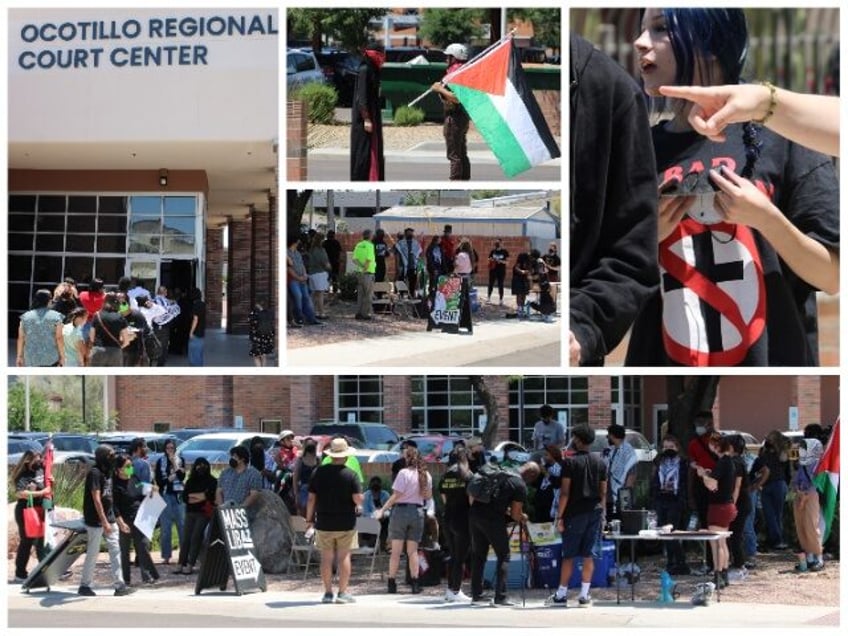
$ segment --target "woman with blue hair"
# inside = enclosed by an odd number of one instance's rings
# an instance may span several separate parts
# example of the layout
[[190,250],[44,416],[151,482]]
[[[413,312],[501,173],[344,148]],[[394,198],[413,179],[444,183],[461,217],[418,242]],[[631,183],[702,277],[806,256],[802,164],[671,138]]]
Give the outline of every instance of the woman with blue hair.
[[661,98],[661,85],[706,86],[740,83],[748,49],[747,23],[742,9],[649,9],[644,12],[641,33],[634,43],[645,92],[654,99],[653,109],[662,119],[652,130],[660,187],[658,228],[661,281],[658,292],[646,302],[634,325],[627,357],[627,364],[706,366],[764,365],[814,366],[818,364],[818,335],[815,291],[838,292],[839,249],[838,182],[831,159],[795,144],[762,127],[763,120],[732,124],[725,129],[726,143],[716,143],[694,131],[688,120],[692,102]]

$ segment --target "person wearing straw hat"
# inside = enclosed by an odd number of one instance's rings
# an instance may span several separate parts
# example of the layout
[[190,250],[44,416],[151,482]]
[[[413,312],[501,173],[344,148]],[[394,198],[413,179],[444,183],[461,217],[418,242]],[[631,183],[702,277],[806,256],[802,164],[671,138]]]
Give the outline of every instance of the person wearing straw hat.
[[[324,452],[331,461],[316,468],[310,481],[306,515],[308,530],[316,529],[315,544],[321,552],[321,575],[324,586],[323,603],[352,603],[356,600],[347,591],[351,570],[350,551],[358,547],[356,530],[356,508],[362,505],[364,498],[359,477],[344,464],[353,452],[344,438],[334,438]],[[333,566],[334,560],[338,565],[338,594],[334,597],[332,587]]]

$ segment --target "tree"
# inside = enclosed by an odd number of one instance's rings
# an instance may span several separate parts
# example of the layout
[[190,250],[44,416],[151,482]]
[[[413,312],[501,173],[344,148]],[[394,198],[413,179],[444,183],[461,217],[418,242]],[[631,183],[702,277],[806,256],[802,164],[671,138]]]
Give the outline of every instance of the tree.
[[419,190],[417,191],[407,191],[403,200],[403,205],[408,206],[422,206],[426,205],[435,198],[438,198],[439,191],[435,190]]
[[472,375],[469,379],[477,399],[483,405],[487,420],[486,425],[481,435],[482,440],[485,447],[491,449],[496,439],[500,424],[500,418],[498,408],[497,399],[488,386],[484,376]]
[[300,236],[302,229],[302,218],[305,210],[312,196],[312,190],[287,190],[287,237]]
[[[30,427],[32,431],[53,432],[88,432],[115,428],[118,420],[117,413],[110,414],[108,423],[103,421],[103,388],[105,379],[101,376],[87,376],[85,385],[86,397],[86,416],[84,421],[82,415],[82,387],[81,376],[35,376],[30,378]],[[8,390],[7,414],[9,430],[23,430],[25,426],[25,416],[26,384],[21,377]]]
[[378,8],[362,9],[293,9],[288,10],[287,17],[289,36],[293,38],[308,38],[314,51],[318,53],[324,45],[331,42],[349,51],[356,51],[363,47],[369,40],[368,26],[371,20],[383,16],[387,10]]
[[473,39],[482,36],[482,28],[480,24],[484,14],[483,10],[465,8],[463,9],[427,9],[423,13],[419,27],[419,37],[428,41],[436,47],[444,49],[448,45],[452,43],[460,43],[467,44]]
[[508,10],[508,19],[513,20],[518,19],[532,24],[534,33],[533,40],[536,45],[561,51],[561,9],[547,8],[519,8]]
[[674,435],[681,441],[682,448],[686,448],[689,440],[694,435],[693,419],[699,412],[712,410],[721,376],[689,376],[670,375],[666,379],[668,411],[668,428],[667,433]]

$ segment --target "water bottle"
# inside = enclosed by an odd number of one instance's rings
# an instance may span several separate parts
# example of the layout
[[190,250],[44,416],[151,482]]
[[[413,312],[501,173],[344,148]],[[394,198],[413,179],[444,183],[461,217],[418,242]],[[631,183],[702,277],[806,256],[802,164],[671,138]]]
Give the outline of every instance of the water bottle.
[[655,511],[649,510],[647,513],[647,530],[657,530],[657,515]]

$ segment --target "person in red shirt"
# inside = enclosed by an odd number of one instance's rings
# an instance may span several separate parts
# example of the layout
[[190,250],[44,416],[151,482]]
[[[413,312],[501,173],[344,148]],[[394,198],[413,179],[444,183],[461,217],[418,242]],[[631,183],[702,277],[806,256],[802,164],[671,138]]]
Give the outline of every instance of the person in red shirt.
[[79,300],[82,305],[88,312],[88,318],[86,322],[82,327],[83,342],[87,344],[89,341],[89,334],[95,314],[102,309],[105,300],[104,281],[99,278],[94,278],[89,285],[88,289],[79,293]]
[[456,255],[456,242],[452,235],[452,225],[446,224],[444,227],[440,245],[442,253],[443,262],[445,263],[446,271],[452,272]]
[[694,423],[696,436],[691,439],[687,448],[687,453],[690,463],[689,496],[690,508],[698,514],[699,528],[707,528],[707,510],[709,502],[708,491],[697,474],[699,468],[708,471],[714,471],[718,458],[710,448],[710,440],[715,434],[712,412],[706,411],[695,416]]

